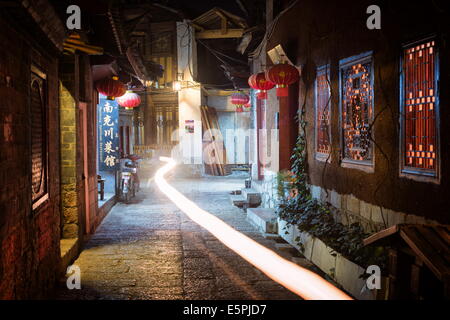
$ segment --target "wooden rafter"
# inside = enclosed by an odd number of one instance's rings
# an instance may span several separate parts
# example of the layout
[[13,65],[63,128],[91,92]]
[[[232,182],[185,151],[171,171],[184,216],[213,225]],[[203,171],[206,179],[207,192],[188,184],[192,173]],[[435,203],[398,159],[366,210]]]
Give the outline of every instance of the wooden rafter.
[[213,8],[195,19],[191,23],[196,30],[196,39],[209,39],[232,38],[241,38],[248,27],[245,20],[226,11],[219,8]]
[[243,37],[244,29],[227,29],[225,33],[223,33],[223,29],[217,29],[215,30],[206,30],[201,32],[197,32],[196,34],[196,38],[199,39],[211,39],[230,38],[239,38]]
[[94,46],[88,44],[83,40],[82,40],[80,35],[78,34],[72,34],[67,38],[65,39],[63,44],[64,48],[64,50],[73,54],[76,50],[86,53],[90,55],[99,55],[103,54],[103,49],[102,47]]

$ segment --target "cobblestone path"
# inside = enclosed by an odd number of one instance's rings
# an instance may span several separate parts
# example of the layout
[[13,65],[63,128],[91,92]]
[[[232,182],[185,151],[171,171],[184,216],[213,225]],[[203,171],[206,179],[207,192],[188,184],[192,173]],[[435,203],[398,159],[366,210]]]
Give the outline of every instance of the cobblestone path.
[[[131,204],[118,203],[110,212],[96,232],[88,242],[75,264],[81,268],[81,290],[71,290],[60,288],[57,294],[57,299],[298,299],[298,297],[273,281],[222,244],[208,232],[193,222],[167,199],[152,182],[149,188],[142,189]],[[211,177],[196,180],[188,179],[171,181],[171,184],[204,209],[214,214],[235,228],[268,247],[274,248],[274,241],[265,239],[246,219],[246,213],[230,204],[228,192],[243,187],[242,179]]]

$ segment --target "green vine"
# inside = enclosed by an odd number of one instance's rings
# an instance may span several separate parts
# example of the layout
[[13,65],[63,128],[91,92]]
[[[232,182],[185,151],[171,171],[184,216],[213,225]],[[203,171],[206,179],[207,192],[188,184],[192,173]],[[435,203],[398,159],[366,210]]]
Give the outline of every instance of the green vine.
[[[386,256],[384,249],[381,247],[364,247],[363,241],[368,235],[359,223],[354,223],[347,226],[335,221],[331,211],[330,205],[321,203],[312,197],[311,191],[308,182],[306,151],[307,144],[305,136],[306,123],[304,120],[303,110],[299,116],[299,122],[301,130],[293,150],[291,171],[289,172],[290,176],[284,173],[278,176],[279,187],[278,191],[279,195],[279,201],[277,207],[277,212],[279,217],[287,222],[287,226],[294,225],[300,230],[320,239],[335,251],[333,255],[338,252],[350,260],[363,267],[375,264],[379,266],[383,270],[385,266]],[[291,197],[284,196],[285,192],[280,189],[280,181],[282,186],[288,185]],[[303,247],[298,238],[294,240],[299,243],[299,247]]]

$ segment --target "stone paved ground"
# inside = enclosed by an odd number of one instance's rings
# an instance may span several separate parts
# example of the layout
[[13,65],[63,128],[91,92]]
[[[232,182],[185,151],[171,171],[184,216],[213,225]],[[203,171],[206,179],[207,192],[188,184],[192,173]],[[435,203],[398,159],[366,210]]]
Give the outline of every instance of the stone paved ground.
[[[70,290],[59,288],[57,299],[298,299],[298,297],[273,281],[222,244],[213,236],[193,222],[179,210],[151,183],[149,187],[141,190],[131,204],[118,203],[112,210],[92,237],[75,263],[81,268],[81,290]],[[243,179],[212,177],[194,180],[187,179],[171,181],[173,185],[201,207],[221,218],[233,227],[266,246],[274,248],[274,242],[266,239],[247,221],[243,211],[230,204],[228,191],[239,189],[243,186]]]

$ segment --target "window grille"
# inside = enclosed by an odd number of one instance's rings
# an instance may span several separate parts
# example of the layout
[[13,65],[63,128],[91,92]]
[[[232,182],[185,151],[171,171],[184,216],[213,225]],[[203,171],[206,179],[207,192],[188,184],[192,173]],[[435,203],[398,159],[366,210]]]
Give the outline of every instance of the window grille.
[[373,117],[373,91],[372,68],[372,56],[367,54],[362,57],[347,59],[340,64],[341,90],[341,116],[343,152],[343,159],[364,164],[372,164],[373,154],[373,145],[371,139],[371,125]]
[[437,109],[436,80],[436,49],[434,40],[428,40],[412,46],[405,47],[403,51],[403,64],[402,69],[403,81],[402,122],[403,166],[406,171],[414,171],[414,173],[423,173],[436,176],[437,172],[437,154],[438,152],[436,114]]
[[330,126],[331,102],[330,98],[329,75],[329,65],[318,68],[316,75],[316,100],[315,98],[316,106],[316,152],[320,155],[328,155],[331,149],[330,142],[330,138],[331,130]]

